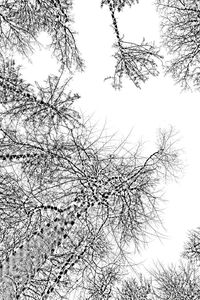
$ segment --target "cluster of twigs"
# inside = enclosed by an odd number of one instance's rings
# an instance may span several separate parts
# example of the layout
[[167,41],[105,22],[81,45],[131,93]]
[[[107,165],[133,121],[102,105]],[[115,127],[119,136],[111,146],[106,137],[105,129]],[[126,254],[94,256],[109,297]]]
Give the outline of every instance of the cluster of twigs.
[[122,8],[125,4],[129,5],[134,4],[139,1],[116,1],[109,0],[105,1],[102,1],[102,7],[105,3],[108,6],[111,14],[113,27],[115,34],[117,40],[113,47],[117,49],[117,52],[113,55],[116,60],[114,75],[106,78],[107,79],[112,79],[112,86],[116,89],[120,89],[122,86],[122,79],[124,75],[129,78],[137,88],[140,88],[141,84],[148,80],[150,76],[159,76],[158,66],[158,62],[162,60],[163,57],[159,54],[159,49],[155,47],[154,43],[151,44],[145,41],[145,39],[139,44],[124,41],[124,38],[120,34],[117,21],[116,14],[116,9],[120,12]]
[[83,69],[83,63],[78,50],[75,39],[75,33],[71,27],[72,19],[71,15],[72,1],[59,0],[47,1],[33,0],[35,1],[26,1],[22,0],[18,1],[8,0],[2,0],[0,6],[0,53],[12,50],[17,51],[22,54],[29,57],[29,53],[33,51],[34,43],[39,44],[38,37],[40,32],[44,31],[49,33],[51,37],[51,42],[49,46],[55,55],[62,68],[68,68],[68,70],[77,69]]
[[170,59],[166,66],[166,73],[170,73],[175,80],[176,83],[180,84],[183,89],[192,89],[193,87],[199,90],[200,86],[200,79],[199,81],[200,70],[199,66],[200,60],[200,40],[199,36],[200,24],[200,12],[199,1],[195,0],[189,0],[185,1],[179,0],[157,0],[156,4],[161,16],[162,45],[167,49]]

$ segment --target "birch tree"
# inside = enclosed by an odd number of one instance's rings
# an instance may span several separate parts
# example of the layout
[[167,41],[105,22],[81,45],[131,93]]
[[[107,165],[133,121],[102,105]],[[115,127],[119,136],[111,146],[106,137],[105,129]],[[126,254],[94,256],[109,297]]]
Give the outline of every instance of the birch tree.
[[35,44],[39,44],[38,37],[41,32],[47,32],[51,38],[51,42],[49,46],[62,68],[66,68],[71,71],[76,69],[83,70],[83,60],[81,59],[79,51],[76,44],[75,33],[72,27],[72,21],[71,13],[73,1],[56,0],[48,1],[34,0],[30,1],[24,0],[17,1],[11,0],[2,0],[0,4],[0,51],[4,53],[11,50],[16,51],[30,58],[30,54],[34,51]]
[[112,24],[115,35],[116,42],[113,45],[116,50],[115,54],[113,56],[116,61],[115,68],[113,76],[110,76],[105,79],[112,79],[112,86],[116,89],[120,89],[122,86],[122,81],[124,76],[131,80],[136,87],[140,88],[142,83],[146,82],[150,76],[159,76],[158,63],[162,60],[162,56],[160,55],[158,47],[155,46],[155,43],[149,43],[143,38],[142,42],[139,44],[132,42],[128,42],[124,39],[124,35],[121,34],[119,29],[116,15],[126,6],[131,6],[140,2],[137,0],[129,0],[125,1],[115,0],[101,0],[101,6],[107,6],[111,14]]
[[159,134],[155,151],[145,158],[140,151],[125,151],[125,144],[114,146],[109,144],[109,137],[98,136],[90,124],[74,108],[74,102],[79,99],[79,94],[67,92],[69,81],[65,81],[62,72],[57,76],[49,76],[45,84],[30,85],[21,76],[20,69],[13,61],[2,59],[0,69],[0,86],[1,116],[0,137],[0,216],[0,294],[2,299],[8,300],[21,299],[67,299],[74,292],[83,291],[92,277],[102,269],[116,264],[122,270],[125,262],[125,248],[133,241],[137,251],[144,243],[157,232],[160,221],[160,203],[162,199],[158,192],[168,178],[176,176],[179,165],[178,153],[174,146],[173,130],[164,131]]
[[[28,1],[24,0],[17,1],[11,0],[2,0],[0,6],[0,52],[3,53],[10,50],[17,51],[24,56],[30,58],[35,46],[40,45],[38,37],[41,32],[47,32],[51,39],[49,48],[53,53],[57,60],[61,68],[64,68],[71,72],[78,70],[84,70],[84,63],[81,57],[77,46],[76,35],[72,25],[73,21],[72,16],[73,0],[66,1],[62,0],[45,1],[37,0]],[[122,11],[124,6],[131,6],[139,2],[130,0],[123,1],[109,0],[101,0],[101,6],[107,6],[110,12],[113,27],[115,35],[115,40],[114,47],[117,52],[113,55],[116,61],[115,69],[113,75],[106,78],[112,80],[113,88],[121,89],[124,75],[131,80],[135,86],[139,88],[150,76],[157,76],[159,73],[158,68],[158,64],[162,57],[159,53],[159,49],[152,43],[148,43],[144,38],[140,44],[126,41],[119,30],[116,14]]]

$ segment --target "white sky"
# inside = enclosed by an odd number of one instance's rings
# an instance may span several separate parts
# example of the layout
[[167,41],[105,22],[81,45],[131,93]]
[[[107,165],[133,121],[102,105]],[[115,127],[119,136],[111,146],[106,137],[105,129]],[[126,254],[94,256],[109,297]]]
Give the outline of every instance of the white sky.
[[[200,123],[199,113],[200,109],[199,93],[181,92],[180,87],[174,85],[173,80],[169,77],[152,78],[139,90],[125,78],[122,90],[117,91],[112,88],[109,81],[103,82],[104,78],[112,74],[115,62],[111,55],[115,53],[112,45],[115,39],[111,25],[111,19],[107,7],[101,9],[98,1],[85,0],[81,1],[76,0],[74,8],[75,16],[74,26],[78,33],[77,37],[79,48],[85,61],[86,69],[84,73],[77,74],[71,84],[71,90],[80,94],[81,98],[78,103],[78,107],[87,115],[93,115],[93,121],[101,128],[106,120],[106,127],[111,132],[118,132],[119,138],[127,136],[132,128],[132,134],[128,141],[134,144],[140,140],[147,142],[144,146],[149,155],[153,149],[156,133],[159,128],[165,128],[171,125],[179,132],[179,142],[176,146],[184,150],[184,176],[177,182],[169,183],[165,188],[166,209],[163,215],[163,221],[166,231],[167,239],[160,241],[156,239],[136,262],[145,261],[144,267],[151,267],[158,259],[164,263],[176,262],[187,238],[187,231],[200,225],[199,173],[200,167],[199,155],[200,151],[199,134],[198,130]],[[139,42],[145,37],[147,41],[156,40],[159,44],[159,19],[151,0],[141,0],[140,5],[125,9],[118,17],[120,32],[125,34],[125,40]],[[23,73],[27,81],[40,81],[46,79],[49,74],[56,72],[56,62],[48,51],[36,51],[31,64],[24,63]],[[41,35],[41,39],[45,39],[45,35]]]

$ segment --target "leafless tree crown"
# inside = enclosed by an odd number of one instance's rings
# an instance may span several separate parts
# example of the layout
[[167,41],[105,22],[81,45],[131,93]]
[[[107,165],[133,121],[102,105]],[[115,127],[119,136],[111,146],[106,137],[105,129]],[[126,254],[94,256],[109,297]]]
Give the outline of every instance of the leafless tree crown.
[[200,70],[199,63],[200,65],[200,40],[199,36],[200,24],[200,8],[198,0],[156,0],[156,4],[161,15],[162,42],[168,51],[170,59],[166,67],[166,72],[171,74],[177,83],[181,85],[183,89],[193,88],[200,89],[200,82],[199,78]]
[[85,122],[74,108],[74,101],[80,96],[67,92],[68,81],[63,80],[62,72],[57,76],[50,76],[43,87],[38,84],[34,87],[24,81],[15,62],[5,59],[1,61],[0,74],[1,123],[0,128],[0,210],[1,214],[0,225],[0,293],[5,300],[23,299],[65,299],[75,291],[88,291],[89,283],[103,269],[113,265],[123,268],[125,256],[125,247],[133,240],[136,250],[147,240],[148,236],[157,233],[157,226],[160,222],[159,208],[161,199],[157,190],[167,176],[174,176],[179,163],[177,153],[173,148],[173,131],[168,131],[160,133],[157,150],[145,159],[139,151],[125,153],[121,146],[112,151],[108,144],[108,138],[97,138],[89,124]]
[[114,1],[108,0],[106,1],[102,1],[102,7],[105,3],[109,8],[112,20],[112,23],[116,39],[116,41],[114,44],[114,48],[116,49],[116,53],[113,55],[116,61],[114,75],[106,78],[112,80],[112,86],[116,89],[120,89],[122,86],[122,80],[124,76],[130,79],[137,88],[140,88],[141,84],[147,81],[150,76],[159,76],[158,63],[162,60],[162,56],[160,55],[159,50],[154,43],[147,43],[144,38],[140,45],[133,42],[128,42],[124,41],[124,37],[120,33],[116,16],[116,11],[120,12],[123,6],[138,3],[138,1]]
[[58,60],[61,66],[72,70],[73,68],[78,69],[83,69],[83,63],[78,50],[75,39],[75,33],[71,27],[72,19],[71,15],[72,1],[70,0],[56,0],[48,1],[34,0],[30,1],[22,0],[18,1],[10,0],[2,0],[0,6],[0,51],[4,52],[11,49],[19,52],[28,57],[29,53],[33,51],[34,42],[38,44],[38,36],[41,31],[45,31],[49,33],[51,37],[51,42],[49,46]]

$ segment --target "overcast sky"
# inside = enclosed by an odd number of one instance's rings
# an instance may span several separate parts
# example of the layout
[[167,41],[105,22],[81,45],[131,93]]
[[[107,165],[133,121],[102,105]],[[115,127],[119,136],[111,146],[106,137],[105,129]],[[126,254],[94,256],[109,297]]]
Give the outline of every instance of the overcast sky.
[[[187,231],[200,226],[200,216],[199,176],[200,164],[199,157],[200,153],[199,132],[200,124],[199,111],[200,93],[182,92],[179,86],[175,86],[173,81],[169,76],[165,78],[162,74],[157,78],[152,78],[139,90],[125,78],[123,88],[119,91],[114,90],[109,81],[103,82],[104,78],[113,74],[115,60],[111,57],[115,50],[111,47],[115,38],[111,24],[111,19],[107,6],[101,9],[98,1],[85,0],[81,1],[76,0],[74,8],[75,28],[78,33],[77,39],[79,47],[86,64],[86,69],[84,73],[77,74],[71,82],[71,90],[80,94],[81,98],[77,105],[82,112],[87,115],[92,115],[92,121],[97,122],[100,129],[106,121],[106,127],[111,133],[116,132],[120,139],[124,138],[132,131],[128,141],[134,145],[139,141],[144,141],[145,153],[152,154],[158,128],[166,128],[172,125],[178,132],[178,140],[177,147],[183,150],[182,156],[185,164],[184,172],[177,182],[171,182],[166,185],[164,198],[169,201],[165,204],[166,209],[162,217],[166,232],[166,238],[161,241],[155,239],[143,253],[142,258],[137,258],[137,262],[144,260],[144,267],[152,267],[153,263],[159,260],[166,264],[177,261],[180,253],[183,249],[183,244],[187,237]],[[159,19],[151,0],[141,0],[140,5],[136,5],[121,12],[118,18],[120,32],[124,34],[127,41],[141,42],[143,37],[148,41],[156,41],[159,45]],[[51,73],[55,73],[57,69],[56,61],[46,49],[37,50],[32,58],[32,64],[23,61],[23,73],[27,81],[42,81]],[[41,34],[41,41],[48,42],[46,34]]]

